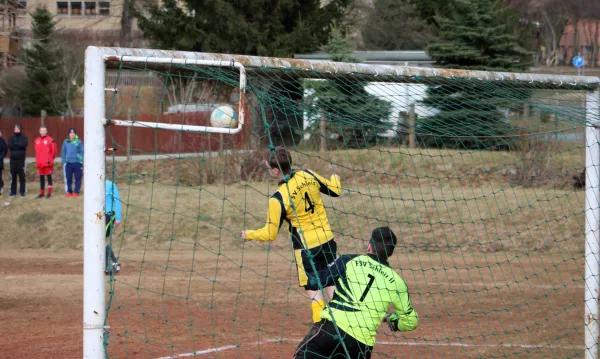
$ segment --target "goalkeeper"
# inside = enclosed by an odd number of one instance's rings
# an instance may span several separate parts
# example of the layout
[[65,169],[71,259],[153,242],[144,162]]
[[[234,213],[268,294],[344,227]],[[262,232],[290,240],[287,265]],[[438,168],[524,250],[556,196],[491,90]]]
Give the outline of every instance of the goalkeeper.
[[[271,176],[280,180],[278,190],[269,200],[268,218],[266,224],[262,229],[242,232],[242,238],[251,241],[272,241],[276,239],[279,230],[284,221],[288,223],[297,266],[299,285],[305,289],[311,301],[313,323],[319,322],[320,314],[325,305],[325,299],[317,283],[308,283],[308,275],[313,272],[313,267],[317,270],[325,269],[329,264],[335,262],[337,247],[327,216],[321,195],[325,194],[337,198],[341,193],[341,186],[339,176],[333,174],[330,181],[307,169],[292,171],[292,158],[290,154],[285,148],[277,147],[272,151],[268,164]],[[331,285],[324,290],[330,299],[333,295],[333,286]]]
[[[387,321],[391,331],[411,331],[417,328],[419,319],[411,304],[407,286],[400,276],[390,268],[387,259],[393,253],[397,240],[395,234],[387,227],[374,229],[365,255],[345,255],[340,257],[329,267],[310,276],[309,283],[321,282],[325,285],[335,284],[335,293],[333,299],[321,313],[321,322],[315,323],[297,349],[294,358],[321,358],[344,357],[356,359],[367,359],[371,357],[377,329],[383,321]],[[395,310],[394,314],[387,314],[389,304],[393,304]]]

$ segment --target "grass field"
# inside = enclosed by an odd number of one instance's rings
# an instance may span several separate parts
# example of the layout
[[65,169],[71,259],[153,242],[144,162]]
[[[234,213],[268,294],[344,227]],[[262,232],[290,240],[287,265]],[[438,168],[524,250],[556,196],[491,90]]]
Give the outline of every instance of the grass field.
[[[584,192],[574,191],[568,179],[584,167],[581,148],[560,148],[539,162],[520,153],[413,150],[335,151],[320,156],[314,152],[296,153],[297,165],[328,174],[334,171],[342,176],[344,191],[339,199],[325,199],[341,253],[362,252],[371,229],[380,224],[390,224],[402,240],[391,263],[407,282],[422,324],[415,332],[395,335],[382,327],[375,357],[530,358],[581,357],[583,352]],[[285,233],[271,244],[242,243],[239,231],[263,225],[268,195],[275,190],[275,183],[264,180],[264,172],[256,172],[247,180],[241,180],[240,158],[188,159],[118,164],[115,169],[126,218],[113,239],[123,272],[115,278],[108,319],[110,337],[107,351],[115,358],[158,358],[196,352],[198,357],[289,358],[309,326],[310,309],[297,283],[295,266]],[[59,189],[55,199],[33,200],[36,184],[31,182],[29,198],[14,200],[0,209],[0,341],[0,352],[11,358],[81,358],[82,298],[82,199],[63,199]],[[542,163],[544,178],[528,176],[531,166]]]

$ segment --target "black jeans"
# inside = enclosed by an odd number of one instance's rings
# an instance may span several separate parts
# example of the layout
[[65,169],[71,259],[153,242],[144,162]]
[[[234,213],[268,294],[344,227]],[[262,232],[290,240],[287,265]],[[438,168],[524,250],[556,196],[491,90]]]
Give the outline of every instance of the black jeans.
[[[3,187],[4,189],[4,185],[3,174],[4,168],[0,168],[0,192],[1,194]],[[0,158],[0,161],[4,160]]]
[[[323,320],[313,325],[306,336],[299,345],[294,355],[294,359],[315,359],[320,358],[343,359],[370,359],[373,347],[360,342],[339,328],[336,330],[334,323],[327,320]],[[340,340],[337,335],[338,331],[342,339]]]
[[51,187],[52,187],[53,182],[52,179],[52,175],[40,175],[40,189],[43,191],[45,188],[45,177],[49,178],[48,179],[48,186]]
[[[105,213],[106,233],[106,238],[109,238],[114,227],[115,216],[115,212],[113,211]],[[105,250],[106,250],[105,263],[105,268],[110,271],[112,263],[116,263],[117,261],[116,257],[110,245],[107,243]]]
[[25,162],[24,160],[17,160],[11,159],[10,162],[11,182],[10,195],[16,195],[17,185],[17,176],[19,181],[19,189],[20,195],[25,196],[25,188],[26,184],[24,168]]

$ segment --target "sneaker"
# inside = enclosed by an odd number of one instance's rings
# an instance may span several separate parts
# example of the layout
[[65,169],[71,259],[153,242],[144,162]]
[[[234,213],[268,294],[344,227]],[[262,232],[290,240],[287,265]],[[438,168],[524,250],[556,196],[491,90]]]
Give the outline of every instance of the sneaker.
[[11,198],[17,197],[16,196],[16,194],[12,194],[12,193],[8,196]]
[[25,194],[21,194],[20,197],[21,198],[25,198]]
[[79,194],[77,193],[73,193],[72,196],[73,197],[77,198],[78,196],[79,198]]
[[41,193],[36,197],[36,198],[40,199],[45,197],[45,195]]
[[71,193],[67,193],[66,196],[66,198],[69,198],[73,196],[73,194]]
[[46,197],[48,199],[52,197],[52,195],[51,194],[47,194]]
[[120,272],[120,264],[117,262],[116,262],[112,264],[113,270],[113,274],[116,274]]

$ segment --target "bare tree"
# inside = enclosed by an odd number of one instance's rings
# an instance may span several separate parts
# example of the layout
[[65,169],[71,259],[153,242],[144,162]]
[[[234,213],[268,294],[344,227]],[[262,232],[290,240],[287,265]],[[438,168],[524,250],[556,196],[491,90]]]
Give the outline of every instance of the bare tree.
[[[560,56],[560,41],[563,34],[564,27],[569,23],[573,24],[574,28],[572,43],[575,48],[577,53],[581,45],[579,40],[583,38],[587,44],[592,46],[593,56],[594,60],[591,65],[597,65],[598,44],[598,21],[600,21],[600,2],[596,0],[505,0],[505,4],[513,8],[520,14],[522,18],[532,22],[539,22],[541,30],[541,35],[545,41],[546,47],[548,51],[546,58],[547,65],[556,65]],[[594,24],[593,26],[583,26],[584,34],[579,34],[580,27],[578,24],[580,20],[585,20]],[[564,61],[569,61],[565,57]]]
[[26,80],[25,68],[22,66],[15,66],[7,69],[0,74],[0,101],[1,113],[4,114],[6,108],[12,108],[16,110],[20,113],[21,103],[20,95],[22,92],[22,84],[24,84]]
[[73,101],[76,97],[83,84],[84,55],[86,46],[86,41],[58,40],[58,46],[60,46],[64,55],[63,58],[63,64],[66,75],[65,80],[66,96],[68,100],[67,116],[74,116],[76,111],[73,107]]
[[121,47],[130,47],[132,40],[132,17],[130,14],[130,8],[132,1],[130,0],[123,0],[121,19],[120,39],[119,43]]

